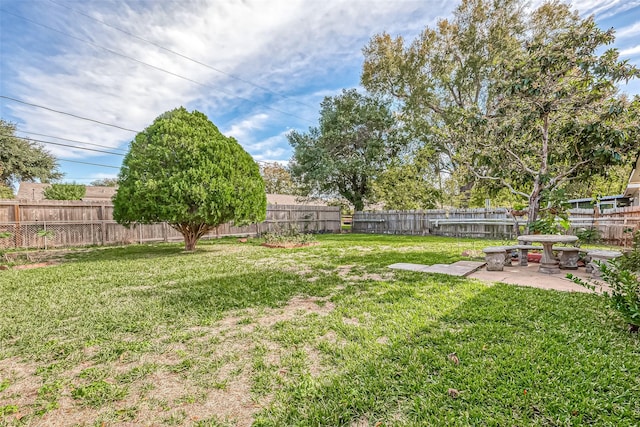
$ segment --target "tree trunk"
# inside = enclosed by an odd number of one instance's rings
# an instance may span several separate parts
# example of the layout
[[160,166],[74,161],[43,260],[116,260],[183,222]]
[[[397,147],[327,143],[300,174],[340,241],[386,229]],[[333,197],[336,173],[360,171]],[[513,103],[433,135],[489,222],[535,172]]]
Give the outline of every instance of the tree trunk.
[[354,211],[363,211],[364,209],[364,203],[362,199],[363,198],[358,197],[357,196],[353,202],[354,204]]
[[195,250],[196,244],[198,239],[194,230],[185,230],[185,232],[183,232],[183,235],[185,243],[185,251],[190,252],[194,252]]
[[538,214],[540,209],[541,189],[538,179],[536,178],[534,181],[534,185],[533,189],[529,198],[528,217],[527,224],[527,229],[530,234],[532,225],[537,219]]
[[542,189],[541,178],[547,174],[548,168],[549,146],[549,115],[548,112],[543,114],[542,119],[542,148],[539,173],[534,178],[533,188],[529,198],[529,203],[527,227],[528,231],[531,232],[531,226],[537,219],[540,209],[540,205]]

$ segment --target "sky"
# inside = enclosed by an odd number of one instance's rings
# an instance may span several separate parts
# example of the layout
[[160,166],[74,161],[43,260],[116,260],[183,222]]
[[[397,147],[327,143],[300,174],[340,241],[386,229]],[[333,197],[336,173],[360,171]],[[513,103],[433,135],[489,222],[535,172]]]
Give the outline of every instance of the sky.
[[[38,141],[57,158],[64,182],[88,183],[96,179],[116,177],[131,139],[162,113],[180,106],[205,113],[224,135],[233,136],[256,161],[288,161],[293,153],[285,135],[292,130],[305,131],[318,123],[320,101],[326,96],[338,95],[343,88],[359,87],[363,48],[374,34],[385,32],[412,40],[426,27],[433,27],[439,19],[450,17],[458,2],[443,0],[95,0],[0,0],[0,118],[17,124],[17,135]],[[620,57],[640,67],[640,0],[573,0],[570,5],[584,16],[594,15],[601,29],[615,28]],[[632,95],[640,93],[640,82],[634,81],[620,89]]]

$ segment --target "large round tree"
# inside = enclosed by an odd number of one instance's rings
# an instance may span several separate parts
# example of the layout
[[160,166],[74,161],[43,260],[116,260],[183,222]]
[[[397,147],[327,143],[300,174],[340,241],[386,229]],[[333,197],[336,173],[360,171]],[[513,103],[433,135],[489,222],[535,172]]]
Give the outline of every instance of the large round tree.
[[234,138],[222,135],[215,125],[203,114],[197,111],[190,113],[182,107],[161,115],[132,141],[119,175],[119,187],[114,198],[114,218],[118,223],[128,226],[134,222],[143,223],[166,222],[184,236],[186,251],[193,251],[198,240],[210,230],[221,224],[232,221],[237,225],[264,221],[266,214],[266,194],[258,165]]

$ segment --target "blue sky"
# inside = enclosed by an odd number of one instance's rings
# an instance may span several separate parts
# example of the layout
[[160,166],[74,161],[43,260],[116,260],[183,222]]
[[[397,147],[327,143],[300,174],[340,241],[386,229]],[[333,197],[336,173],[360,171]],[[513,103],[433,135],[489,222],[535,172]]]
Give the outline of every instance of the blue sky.
[[[67,0],[0,0],[0,95],[140,132],[163,112],[180,106],[205,112],[224,134],[233,136],[257,161],[287,161],[292,155],[285,135],[292,129],[305,130],[317,124],[319,105],[324,97],[358,85],[362,61],[361,49],[374,34],[384,31],[411,40],[426,26],[433,26],[439,19],[449,17],[457,3],[444,0],[213,0],[207,1],[127,0],[73,1]],[[115,177],[134,132],[111,127],[0,98],[0,118],[17,123],[19,136],[117,153],[107,154],[46,143],[42,144],[58,158],[64,181],[86,183],[98,178]],[[621,57],[640,67],[640,0],[574,0],[572,6],[585,16],[593,14],[601,28],[615,28]],[[621,89],[630,94],[640,93],[640,82],[634,81]],[[89,165],[69,161],[95,163]]]

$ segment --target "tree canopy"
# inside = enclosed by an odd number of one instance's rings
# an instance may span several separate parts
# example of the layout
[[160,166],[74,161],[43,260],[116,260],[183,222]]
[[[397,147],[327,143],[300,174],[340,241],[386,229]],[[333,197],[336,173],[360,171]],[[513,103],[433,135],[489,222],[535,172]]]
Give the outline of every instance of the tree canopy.
[[42,182],[48,182],[62,177],[62,175],[58,170],[58,166],[55,158],[40,145],[25,138],[22,138],[15,135],[16,128],[15,124],[0,119],[0,185],[11,187],[16,183],[22,181],[27,181],[32,182],[38,180]]
[[48,187],[44,189],[44,195],[45,199],[52,200],[81,200],[85,196],[86,192],[86,186],[78,184],[55,183]]
[[118,185],[118,179],[116,178],[100,178],[102,179],[97,179],[91,182],[90,185],[93,186],[115,187],[119,186]]
[[273,194],[298,195],[298,189],[292,178],[291,173],[287,168],[276,162],[268,162],[260,164],[260,172],[265,184],[266,193]]
[[362,210],[366,202],[373,201],[372,181],[401,150],[402,144],[397,131],[396,122],[387,104],[379,99],[358,93],[356,90],[343,90],[340,95],[325,98],[321,105],[319,126],[310,128],[306,133],[294,131],[287,136],[294,151],[290,166],[293,176],[300,181],[307,194],[318,195],[340,195],[352,204],[356,210]]
[[601,173],[622,161],[625,150],[630,150],[638,136],[638,99],[630,100],[618,95],[616,84],[638,76],[638,70],[619,58],[616,49],[605,49],[614,40],[613,31],[601,31],[591,18],[582,19],[565,4],[555,1],[545,3],[529,13],[524,8],[524,2],[517,0],[463,0],[451,20],[441,20],[435,29],[428,28],[408,47],[402,39],[383,34],[374,37],[365,50],[362,84],[373,93],[393,99],[404,124],[414,135],[438,153],[433,158],[437,168],[454,174],[459,168],[466,174],[469,182],[482,182],[492,193],[505,188],[529,203],[529,222],[535,221],[544,195],[567,185],[572,181]]
[[266,216],[266,194],[258,165],[234,138],[222,135],[216,126],[203,114],[197,111],[189,112],[181,107],[161,115],[132,141],[119,175],[119,187],[114,198],[114,217],[118,222],[127,226],[134,222],[149,223],[165,221],[184,236],[186,251],[193,251],[198,240],[209,231],[221,224],[229,222],[239,225],[263,221]]

